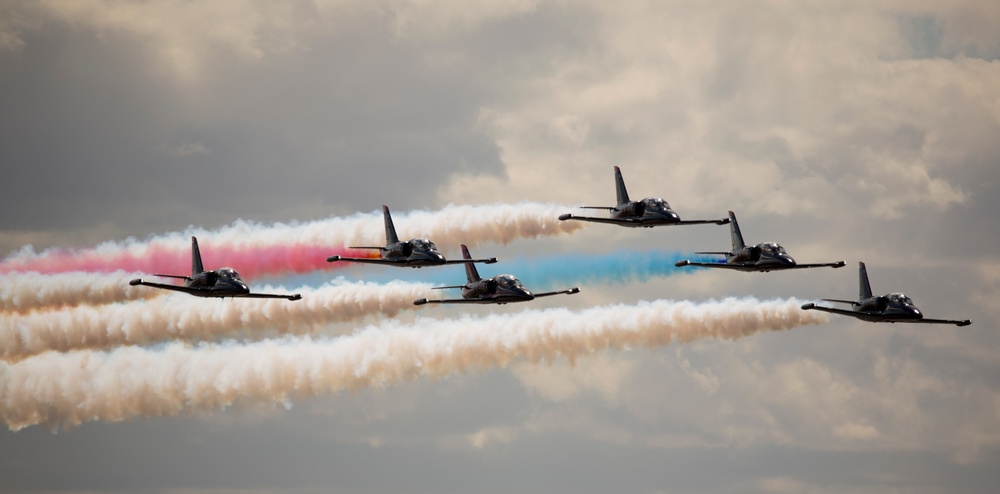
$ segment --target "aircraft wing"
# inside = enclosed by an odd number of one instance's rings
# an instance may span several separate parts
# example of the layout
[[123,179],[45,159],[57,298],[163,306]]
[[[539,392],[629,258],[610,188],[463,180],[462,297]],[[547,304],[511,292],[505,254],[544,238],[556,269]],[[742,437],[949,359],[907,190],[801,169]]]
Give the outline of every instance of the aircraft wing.
[[414,300],[414,305],[421,305],[434,303],[441,304],[471,304],[494,303],[494,300],[481,298],[467,299],[431,299],[424,298],[420,299]]
[[133,279],[128,284],[132,286],[142,285],[157,288],[181,292],[203,297],[208,291],[208,290],[178,285],[157,283],[145,281],[141,279]]
[[959,327],[971,325],[972,321],[967,319],[965,320],[948,320],[932,319],[924,318],[919,320],[905,321],[915,323],[934,324],[953,324]]
[[845,261],[836,261],[838,262],[826,263],[802,264],[797,264],[793,267],[782,269],[805,269],[809,268],[830,267],[837,268],[845,266]]
[[671,224],[678,225],[706,224],[711,224],[724,225],[730,223],[730,218],[722,218],[724,219],[712,220],[682,220],[676,223]]
[[572,294],[579,293],[580,291],[579,287],[575,287],[570,289],[559,291],[548,292],[540,293],[536,293],[532,295],[536,298],[555,295],[562,294]]
[[717,263],[707,262],[698,262],[686,260],[680,260],[675,263],[675,267],[694,266],[714,268],[720,268],[737,270],[746,269],[747,266],[742,264],[733,264],[721,262]]
[[594,217],[578,216],[570,214],[564,214],[559,216],[559,220],[563,221],[572,219],[573,220],[577,220],[591,222],[622,225],[620,224],[641,224],[639,220],[627,219],[603,218]]
[[801,309],[806,310],[816,310],[831,313],[852,317],[859,318],[863,315],[859,313],[852,310],[847,310],[820,306],[813,303],[806,303],[801,306]]
[[288,295],[274,294],[269,294],[249,293],[244,295],[240,296],[240,298],[251,298],[274,299],[286,299],[292,301],[299,300],[303,297],[299,294]]
[[479,263],[492,264],[498,262],[496,257],[485,259],[460,259],[446,260],[444,264],[462,264]]
[[406,265],[405,261],[390,260],[379,258],[352,258],[335,255],[327,258],[327,262],[335,262],[340,261],[361,263],[391,265]]

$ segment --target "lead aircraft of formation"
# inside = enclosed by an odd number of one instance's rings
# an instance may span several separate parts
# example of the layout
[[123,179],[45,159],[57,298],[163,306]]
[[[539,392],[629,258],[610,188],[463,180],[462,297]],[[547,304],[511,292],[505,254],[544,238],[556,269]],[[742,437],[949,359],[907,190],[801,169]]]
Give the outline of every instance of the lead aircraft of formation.
[[606,218],[582,216],[577,216],[570,214],[559,215],[560,220],[575,220],[591,222],[615,224],[626,227],[646,227],[650,228],[658,226],[704,224],[714,223],[720,225],[728,223],[730,219],[708,220],[681,220],[679,216],[664,199],[657,197],[648,197],[638,201],[630,201],[619,166],[614,166],[617,197],[617,206],[582,206],[581,209],[594,209],[610,211],[610,217]]
[[149,282],[142,279],[133,279],[128,283],[132,286],[141,285],[181,292],[200,297],[210,297],[219,298],[230,297],[253,298],[282,298],[295,301],[302,298],[300,294],[288,295],[251,293],[247,285],[233,268],[224,267],[213,271],[204,270],[196,237],[192,237],[192,272],[190,276],[181,275],[153,274],[159,277],[183,279],[185,285],[178,285]]
[[895,292],[877,297],[873,296],[864,262],[859,262],[859,299],[855,301],[832,299],[821,299],[830,302],[849,304],[853,306],[851,310],[823,307],[808,302],[800,307],[805,310],[816,310],[853,317],[869,322],[943,324],[953,324],[959,326],[966,326],[971,324],[971,320],[945,320],[924,318],[923,313],[915,306],[910,298],[902,293]]

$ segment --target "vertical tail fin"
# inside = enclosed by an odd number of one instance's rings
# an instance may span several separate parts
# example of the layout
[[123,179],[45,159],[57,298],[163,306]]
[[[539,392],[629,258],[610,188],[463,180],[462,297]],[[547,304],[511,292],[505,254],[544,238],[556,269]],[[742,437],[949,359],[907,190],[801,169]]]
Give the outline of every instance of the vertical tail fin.
[[198,244],[196,237],[192,236],[192,278],[205,270],[204,269],[202,261]]
[[[479,275],[474,263],[465,263],[465,267],[467,276],[467,281],[470,283],[482,280],[481,279],[480,275]],[[463,259],[471,260],[472,258],[468,249],[465,244],[461,244],[461,248],[463,256]]]
[[741,249],[745,247],[745,245],[737,220],[735,215],[733,211],[729,211],[730,223],[732,246],[733,250]]
[[864,300],[873,296],[864,262],[859,262],[859,300]]
[[621,205],[630,202],[630,201],[620,170],[619,166],[614,166],[615,174],[616,185],[617,201],[617,205]]
[[383,205],[383,209],[385,229],[386,239],[387,244],[393,244],[399,242],[399,240],[394,227],[388,207],[385,205]]

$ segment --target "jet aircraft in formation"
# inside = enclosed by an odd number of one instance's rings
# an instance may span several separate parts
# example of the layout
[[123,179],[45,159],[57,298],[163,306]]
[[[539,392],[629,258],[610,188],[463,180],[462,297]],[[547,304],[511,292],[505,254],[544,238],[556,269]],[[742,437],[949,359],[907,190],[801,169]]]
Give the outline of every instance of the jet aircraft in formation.
[[859,299],[855,301],[832,299],[820,299],[830,302],[850,304],[853,310],[846,310],[819,306],[813,303],[805,303],[801,308],[805,310],[817,310],[852,317],[869,322],[943,324],[953,324],[959,326],[966,326],[971,324],[971,320],[945,320],[925,318],[920,310],[915,306],[910,298],[903,294],[898,292],[880,296],[873,296],[868,277],[865,264],[860,261],[859,266]]
[[728,223],[730,219],[708,220],[681,220],[679,216],[664,199],[656,197],[648,197],[638,201],[630,201],[619,166],[614,166],[617,196],[617,206],[582,206],[581,209],[594,209],[610,211],[610,218],[579,216],[571,214],[564,214],[559,216],[560,220],[575,220],[591,222],[616,224],[625,227],[647,227],[677,225],[708,224],[712,223],[720,225]]
[[150,282],[135,278],[128,283],[132,286],[141,285],[187,293],[199,297],[213,297],[218,298],[231,297],[254,298],[282,298],[294,301],[302,298],[300,294],[288,295],[251,293],[247,285],[233,268],[224,267],[213,271],[205,271],[202,262],[196,237],[192,237],[192,272],[190,276],[161,274],[153,274],[159,277],[184,279],[185,283],[183,286]]
[[828,267],[839,268],[845,265],[844,261],[814,264],[797,264],[781,245],[771,242],[760,243],[753,246],[747,246],[744,242],[734,211],[729,211],[732,250],[728,252],[696,252],[697,254],[720,255],[726,256],[725,263],[699,262],[687,260],[681,260],[675,263],[676,267],[695,266],[730,269],[744,271],[768,272],[774,270],[802,269],[809,268]]
[[438,250],[433,242],[425,238],[414,238],[407,241],[400,241],[395,230],[388,207],[383,204],[383,210],[386,241],[386,246],[354,246],[350,249],[364,249],[379,250],[380,258],[352,258],[335,255],[327,258],[328,262],[342,261],[417,268],[447,264],[485,263],[489,264],[497,262],[497,258],[479,259],[447,260]]
[[[580,289],[576,287],[565,290],[541,293],[533,293],[523,286],[517,278],[508,274],[502,274],[486,279],[481,278],[474,264],[468,262],[465,266],[467,277],[467,283],[463,285],[437,287],[433,289],[462,289],[462,299],[430,299],[424,298],[415,300],[413,305],[420,305],[432,303],[447,304],[503,304],[528,301],[538,298],[560,294],[572,294],[579,293]],[[461,247],[464,259],[471,260],[471,256],[466,245],[462,243]]]
[[[725,256],[725,262],[696,262],[682,259],[674,264],[678,267],[695,266],[759,272],[824,267],[843,268],[845,261],[811,264],[799,264],[778,244],[769,241],[748,247],[744,241],[734,212],[729,210],[729,219],[682,221],[663,199],[652,197],[630,202],[619,167],[614,166],[618,205],[613,207],[583,207],[587,209],[605,209],[611,211],[611,218],[586,217],[563,214],[558,219],[608,223],[628,227],[699,224],[730,224],[732,250],[725,252],[696,252],[702,254]],[[326,258],[328,262],[343,261],[415,268],[448,264],[465,264],[467,283],[463,285],[437,287],[433,289],[462,289],[462,299],[416,299],[413,304],[502,304],[527,301],[553,295],[579,293],[579,288],[532,294],[514,275],[502,274],[486,279],[481,278],[474,263],[496,264],[497,258],[473,259],[466,245],[461,245],[463,260],[447,260],[430,240],[421,237],[401,242],[396,233],[388,207],[383,205],[386,246],[362,246],[349,248],[379,250],[379,258],[350,258],[337,255]],[[872,294],[865,265],[862,261],[859,265],[859,300],[820,299],[829,302],[851,304],[852,310],[823,307],[810,302],[801,306],[802,310],[815,310],[848,316],[871,322],[907,322],[912,323],[970,325],[972,320],[944,320],[924,318],[910,298],[901,293],[892,293],[877,297]],[[212,271],[204,270],[196,237],[192,237],[192,272],[190,276],[159,274],[153,276],[184,279],[184,285],[163,284],[134,279],[128,283],[133,286],[140,285],[182,292],[202,297],[284,298],[292,301],[302,299],[300,294],[289,295],[252,293],[234,269],[225,267]]]

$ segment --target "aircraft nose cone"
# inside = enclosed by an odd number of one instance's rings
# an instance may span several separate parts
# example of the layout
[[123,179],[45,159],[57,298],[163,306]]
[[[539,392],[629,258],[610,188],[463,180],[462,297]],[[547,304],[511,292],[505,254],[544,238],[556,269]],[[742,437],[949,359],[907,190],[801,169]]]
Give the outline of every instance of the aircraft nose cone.
[[667,218],[671,220],[672,221],[677,222],[681,221],[679,215],[675,212],[671,212],[666,213]]
[[779,259],[781,263],[787,265],[792,266],[796,265],[796,262],[791,256],[787,255],[780,255]]

